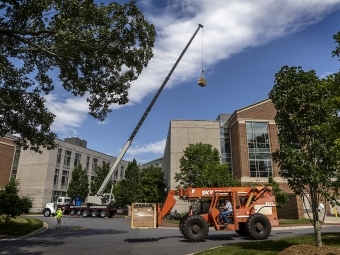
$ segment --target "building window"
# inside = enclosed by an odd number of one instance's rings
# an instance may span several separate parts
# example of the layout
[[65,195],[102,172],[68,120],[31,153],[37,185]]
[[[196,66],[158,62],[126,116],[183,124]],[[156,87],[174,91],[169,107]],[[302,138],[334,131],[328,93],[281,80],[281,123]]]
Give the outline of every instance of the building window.
[[250,170],[249,168],[250,173],[250,177],[267,177],[272,176],[272,162],[271,157],[269,136],[268,129],[268,123],[264,122],[246,122],[246,126],[248,147],[248,155]]
[[53,186],[54,188],[58,188],[59,173],[60,169],[55,169],[54,181]]
[[232,163],[231,165],[231,152],[230,139],[230,135],[229,128],[221,127],[220,128],[220,134],[221,152],[221,162],[224,163],[228,163],[231,172]]
[[86,170],[89,171],[90,160],[90,156],[87,156],[86,163]]
[[61,162],[62,149],[60,148],[58,148],[58,152],[57,157],[56,166],[59,167]]
[[98,159],[94,158],[93,157],[92,166],[92,172],[95,173],[97,168],[98,163]]
[[66,197],[67,193],[62,191],[54,191],[53,189],[52,194],[51,201],[52,203],[57,202],[58,197]]
[[17,146],[15,152],[13,163],[12,165],[11,178],[16,179],[17,171],[20,157],[21,147]]
[[103,160],[102,166],[104,167],[106,165],[106,161]]
[[68,185],[69,171],[65,170],[62,171],[61,185],[61,189],[67,189]]
[[69,151],[65,150],[64,163],[64,168],[70,168],[71,156],[71,151]]
[[123,179],[125,175],[125,167],[123,166],[121,166],[120,171],[120,179]]
[[75,153],[74,166],[75,167],[77,167],[80,163],[81,158],[81,154],[77,153]]

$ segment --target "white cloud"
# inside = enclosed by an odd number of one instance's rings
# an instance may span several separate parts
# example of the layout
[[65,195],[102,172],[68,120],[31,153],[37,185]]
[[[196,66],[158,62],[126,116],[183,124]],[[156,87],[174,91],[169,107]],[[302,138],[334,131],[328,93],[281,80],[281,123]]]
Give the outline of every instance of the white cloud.
[[163,140],[155,142],[156,143],[151,143],[143,145],[134,145],[134,143],[132,144],[126,153],[128,157],[135,157],[135,156],[147,153],[151,153],[159,155],[163,155],[166,141],[166,139],[163,139]]

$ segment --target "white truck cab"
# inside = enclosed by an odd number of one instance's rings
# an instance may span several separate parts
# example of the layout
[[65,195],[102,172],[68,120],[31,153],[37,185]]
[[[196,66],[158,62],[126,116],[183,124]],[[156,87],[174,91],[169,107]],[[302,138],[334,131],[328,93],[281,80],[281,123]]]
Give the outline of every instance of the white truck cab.
[[47,203],[43,211],[43,214],[45,217],[54,216],[57,208],[58,206],[62,206],[71,204],[71,198],[69,197],[58,197],[57,201],[53,203]]

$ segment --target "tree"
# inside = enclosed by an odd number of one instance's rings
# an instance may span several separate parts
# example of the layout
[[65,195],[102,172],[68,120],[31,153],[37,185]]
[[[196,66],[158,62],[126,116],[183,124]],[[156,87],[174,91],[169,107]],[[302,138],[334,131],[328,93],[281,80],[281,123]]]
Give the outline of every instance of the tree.
[[88,196],[89,192],[89,182],[88,178],[87,170],[82,168],[81,164],[80,164],[72,170],[72,178],[68,188],[67,193],[72,199],[72,200],[76,198],[77,197],[85,201],[85,198]]
[[[89,193],[93,196],[96,195],[103,182],[108,174],[110,170],[110,168],[108,164],[106,163],[104,163],[102,167],[100,166],[97,167],[96,172],[94,179],[91,183],[90,190],[91,192]],[[107,193],[111,192],[111,188],[113,184],[112,180],[110,180],[107,185],[104,191],[102,192]]]
[[277,111],[275,121],[279,130],[278,136],[280,149],[273,153],[273,159],[279,163],[281,176],[287,180],[290,187],[297,195],[303,196],[309,194],[313,216],[312,223],[314,227],[316,245],[322,246],[321,232],[322,222],[318,213],[318,205],[321,200],[334,201],[339,194],[340,183],[339,174],[340,151],[338,146],[328,130],[324,128],[326,124],[338,118],[336,112],[330,103],[331,94],[329,88],[327,79],[320,80],[313,70],[307,72],[303,71],[301,67],[292,67],[284,66],[275,76],[275,84],[269,94],[270,98],[274,104]]
[[167,194],[166,191],[167,186],[164,177],[164,173],[160,167],[157,167],[153,165],[143,169],[140,173],[140,192],[138,192],[139,196],[137,201],[142,202],[156,203],[163,202]]
[[19,190],[18,185],[19,187],[19,181],[14,179],[11,179],[6,186],[1,189],[0,192],[0,214],[4,217],[6,224],[13,216],[14,218],[21,215],[21,213],[29,213],[30,209],[32,206],[32,199],[28,197],[25,196],[21,197],[18,195]]
[[218,150],[209,144],[205,144],[201,143],[191,144],[184,150],[184,155],[180,159],[180,172],[175,174],[175,180],[181,185],[185,187],[214,187],[233,186],[237,186],[241,183],[231,175],[233,174],[230,172],[228,164],[220,162],[220,156]]
[[127,168],[125,172],[124,180],[119,181],[115,186],[113,191],[114,195],[116,201],[120,201],[123,204],[127,204],[131,205],[132,203],[137,202],[139,198],[140,186],[140,174],[138,165],[136,159],[133,159],[133,161],[129,163]]
[[277,182],[276,183],[274,179],[271,175],[268,179],[268,184],[265,185],[267,186],[271,186],[272,188],[272,190],[275,196],[276,206],[277,208],[281,208],[282,206],[286,205],[289,199],[288,198],[287,193],[282,190]]
[[47,110],[45,96],[55,89],[52,78],[57,76],[63,88],[74,96],[86,97],[89,107],[89,114],[103,122],[109,112],[111,104],[126,104],[128,100],[128,91],[131,81],[136,80],[153,55],[152,50],[156,34],[154,26],[146,21],[133,0],[123,5],[113,2],[106,5],[102,4],[98,5],[91,0],[51,0],[11,1],[5,0],[0,3],[1,16],[0,25],[0,137],[9,132],[16,133],[21,136],[16,142],[24,149],[30,149],[40,152],[40,146],[53,150],[56,146],[56,134],[49,130],[56,116]]

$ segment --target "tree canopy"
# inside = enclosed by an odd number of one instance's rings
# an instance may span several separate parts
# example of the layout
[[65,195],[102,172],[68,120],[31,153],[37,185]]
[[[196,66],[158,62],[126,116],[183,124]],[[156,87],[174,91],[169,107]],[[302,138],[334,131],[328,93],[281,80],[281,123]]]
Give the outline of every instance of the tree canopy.
[[141,170],[139,168],[136,159],[129,163],[128,167],[125,174],[125,179],[119,181],[114,187],[114,196],[117,203],[124,204],[131,204],[135,202],[145,202],[154,203],[163,202],[166,196],[166,183],[164,178],[164,174],[161,168],[152,165]]
[[306,198],[310,197],[310,202],[313,214],[313,221],[316,237],[316,244],[321,246],[322,242],[320,233],[323,219],[319,219],[318,208],[318,204],[323,200],[333,202],[339,195],[340,182],[339,175],[340,149],[327,126],[339,118],[332,102],[332,93],[330,92],[328,79],[319,79],[314,70],[304,72],[301,67],[292,67],[284,66],[275,76],[275,84],[269,94],[270,98],[274,104],[277,111],[275,121],[279,130],[278,136],[280,149],[273,153],[273,159],[278,162],[281,170],[280,175],[287,180],[290,187],[297,195],[307,195]]
[[137,202],[139,197],[140,183],[140,176],[139,167],[135,158],[128,164],[127,170],[126,168],[124,179],[119,181],[114,187],[113,191],[116,202],[124,204],[128,204],[130,205],[135,202]]
[[[60,84],[68,92],[74,96],[86,97],[90,115],[102,121],[110,111],[110,104],[126,104],[128,100],[128,91],[131,81],[136,80],[153,55],[152,49],[154,44],[156,34],[154,26],[146,21],[134,1],[123,4],[112,2],[108,4],[97,4],[92,0],[51,0],[11,1],[5,0],[0,3],[1,14],[0,21],[0,137],[9,132],[19,134],[21,138],[16,142],[25,149],[30,148],[35,151],[40,151],[40,146],[52,149],[56,147],[55,139],[57,135],[50,130],[55,117],[46,107],[46,101],[45,96],[57,88],[56,84]],[[58,80],[52,81],[56,76]]]
[[80,164],[72,170],[72,178],[69,184],[67,192],[68,196],[74,199],[77,197],[85,201],[85,200],[89,193],[89,176],[88,176],[86,168],[83,169],[81,164]]
[[185,187],[214,187],[237,186],[241,184],[232,174],[227,163],[221,163],[219,151],[210,144],[201,143],[191,144],[184,150],[184,155],[180,159],[180,172],[175,174],[175,180],[181,185]]
[[28,197],[25,196],[21,197],[18,195],[19,190],[18,185],[19,187],[19,181],[14,179],[11,179],[7,184],[7,185],[0,190],[0,215],[4,218],[6,223],[13,217],[20,216],[22,212],[23,213],[28,213],[32,206],[32,199]]
[[[90,195],[94,196],[95,195],[96,195],[99,189],[103,183],[110,170],[110,168],[109,164],[105,163],[104,163],[102,167],[101,166],[97,166],[97,167],[94,179],[91,183],[90,188]],[[110,180],[107,185],[104,191],[104,193],[108,193],[111,192],[111,188],[113,184],[113,182],[114,181]]]

